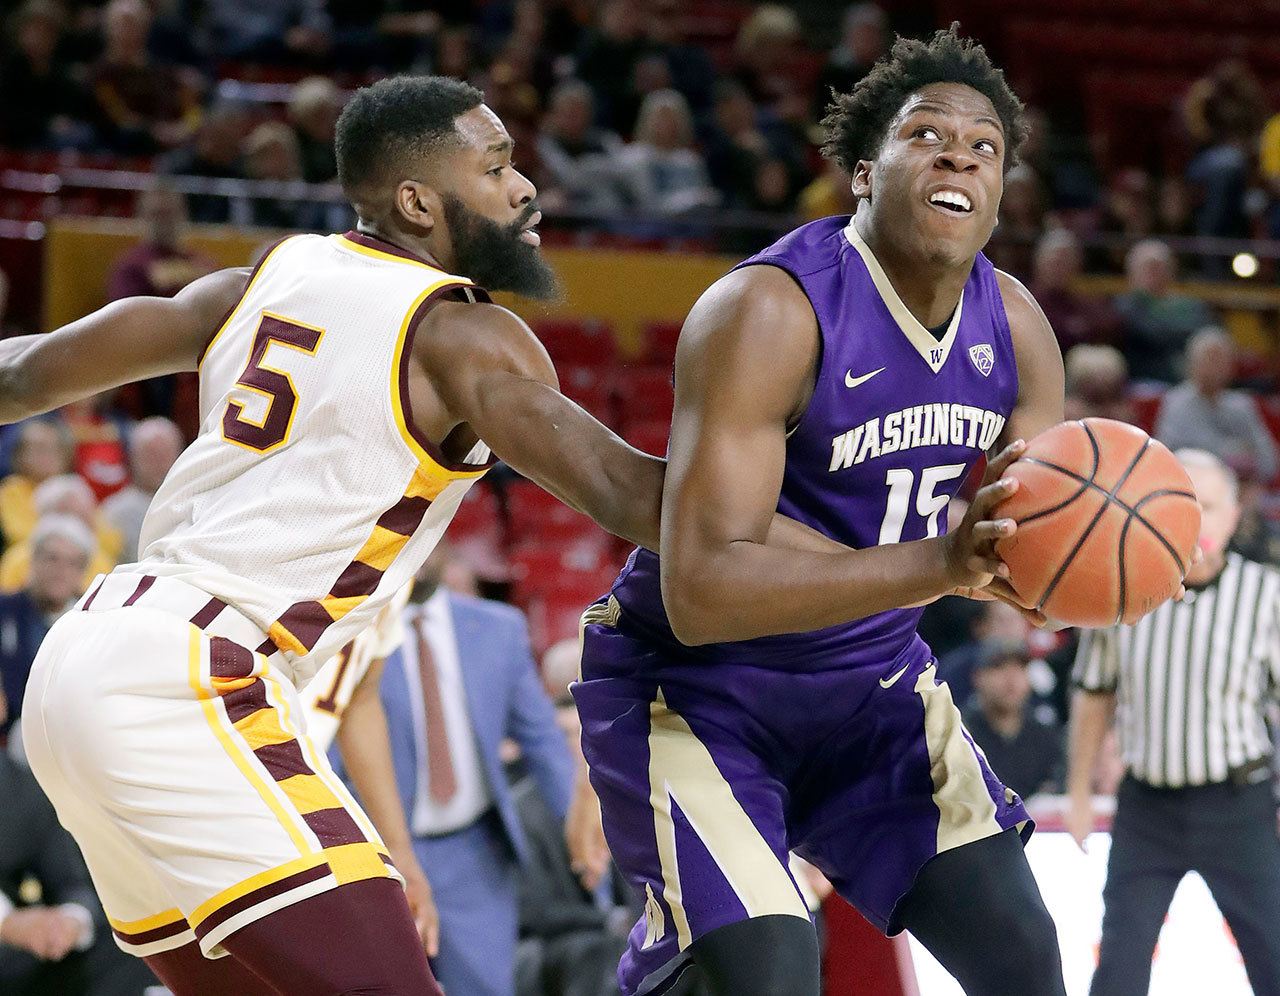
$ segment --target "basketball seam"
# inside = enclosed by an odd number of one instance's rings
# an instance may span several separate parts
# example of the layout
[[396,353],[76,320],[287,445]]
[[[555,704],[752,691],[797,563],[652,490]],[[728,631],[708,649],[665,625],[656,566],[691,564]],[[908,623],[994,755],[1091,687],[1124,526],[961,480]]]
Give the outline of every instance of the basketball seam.
[[1198,500],[1194,494],[1176,489],[1161,489],[1145,496],[1134,505],[1130,512],[1130,517],[1143,525],[1160,543],[1173,559],[1180,571],[1185,573],[1185,568],[1177,551],[1158,529],[1141,514],[1140,509],[1147,502],[1156,498],[1174,496],[1184,497],[1194,501]]
[[[1038,602],[1037,609],[1043,609],[1091,532],[1112,501],[1128,513],[1132,511],[1126,504],[1117,500],[1114,495],[1122,487],[1149,449],[1151,441],[1149,437],[1109,492],[1103,489],[1091,480],[1087,483],[1103,492],[1106,500],[1095,514],[1066,556]],[[1090,442],[1094,457],[1094,463],[1091,473],[1091,478],[1096,475],[1100,461],[1100,451],[1095,437],[1087,424],[1080,422]],[[1125,604],[1124,572],[1122,568],[1120,577],[1121,585],[1117,622],[1123,617]],[[1080,479],[1078,475],[1045,461],[1037,461],[1065,473],[1070,477]]]

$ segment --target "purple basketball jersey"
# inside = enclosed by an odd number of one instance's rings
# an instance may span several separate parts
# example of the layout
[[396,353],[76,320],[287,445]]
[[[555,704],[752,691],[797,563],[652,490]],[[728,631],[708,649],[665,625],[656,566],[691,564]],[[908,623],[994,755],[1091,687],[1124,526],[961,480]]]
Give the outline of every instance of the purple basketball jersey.
[[[1015,355],[993,265],[979,253],[945,335],[939,340],[912,316],[848,218],[832,217],[803,226],[738,266],[771,265],[785,269],[804,290],[816,314],[821,340],[821,362],[812,399],[788,440],[778,511],[857,549],[936,536],[946,531],[946,507],[979,457],[996,443],[1018,396]],[[698,657],[784,670],[812,671],[884,664],[918,644],[912,656],[928,657],[928,649],[914,632],[922,609],[896,609],[818,631],[685,649]],[[651,638],[674,643],[659,591],[659,557],[643,548],[633,553],[613,589],[627,622]]]

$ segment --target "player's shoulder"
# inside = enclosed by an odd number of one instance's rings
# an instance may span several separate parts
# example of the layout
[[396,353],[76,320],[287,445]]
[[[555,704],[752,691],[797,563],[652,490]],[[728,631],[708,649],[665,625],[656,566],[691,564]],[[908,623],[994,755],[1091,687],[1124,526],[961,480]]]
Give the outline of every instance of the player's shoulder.
[[1057,350],[1057,341],[1047,317],[1031,292],[1017,277],[997,268],[993,268],[1011,334],[1016,348],[1036,348],[1050,344]]

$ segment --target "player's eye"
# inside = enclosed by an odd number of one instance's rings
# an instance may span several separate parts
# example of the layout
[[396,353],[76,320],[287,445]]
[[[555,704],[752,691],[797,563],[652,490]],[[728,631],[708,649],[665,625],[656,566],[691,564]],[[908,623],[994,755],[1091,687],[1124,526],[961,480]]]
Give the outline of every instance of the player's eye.
[[487,171],[488,175],[491,175],[496,177],[501,176],[502,172],[506,167],[504,166],[499,166],[494,168]]
[[913,137],[922,138],[927,138],[936,139],[940,137],[937,129],[931,126],[919,126],[913,134]]
[[993,154],[997,153],[997,148],[994,142],[990,140],[985,139],[975,143],[974,147],[977,148],[985,147],[985,150]]

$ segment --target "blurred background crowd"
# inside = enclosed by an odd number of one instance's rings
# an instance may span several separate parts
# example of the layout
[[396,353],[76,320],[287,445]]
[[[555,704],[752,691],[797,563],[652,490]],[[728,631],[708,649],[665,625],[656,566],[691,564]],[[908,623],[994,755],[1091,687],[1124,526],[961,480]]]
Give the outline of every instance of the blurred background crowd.
[[[143,0],[31,0],[6,7],[0,51],[0,335],[47,330],[58,310],[53,289],[79,277],[50,269],[57,226],[81,217],[128,239],[98,264],[106,280],[80,292],[89,307],[132,294],[170,295],[225,261],[193,246],[192,232],[227,225],[263,246],[285,231],[343,230],[353,221],[334,180],[333,125],[356,86],[398,71],[443,73],[475,82],[516,139],[516,165],[538,185],[547,247],[668,256],[742,258],[802,221],[854,209],[847,178],[818,153],[829,91],[850,89],[887,50],[895,31],[920,35],[955,18],[987,47],[1027,104],[1031,133],[1020,163],[1009,172],[991,258],[1029,285],[1051,321],[1066,357],[1068,414],[1131,420],[1171,446],[1216,452],[1241,476],[1243,519],[1233,544],[1253,559],[1280,564],[1280,399],[1276,393],[1280,351],[1280,59],[1265,40],[1280,18],[1268,4],[1203,4],[1197,0],[1065,1],[1050,8],[1031,0],[756,3],[737,0]],[[97,573],[135,558],[142,517],[166,470],[199,425],[191,376],[140,383],[0,432],[0,670],[13,724],[29,667],[43,633]],[[1075,634],[1033,632],[1005,605],[945,599],[927,611],[923,631],[994,768],[1023,795],[1060,790]],[[501,467],[471,492],[450,533],[464,588],[518,605],[526,614],[535,651],[564,654],[582,608],[608,587],[627,552],[592,524]],[[557,362],[566,392],[642,448],[664,452],[671,409],[670,368],[679,321],[639,321],[627,336],[591,309],[548,316],[523,310]],[[1099,793],[1113,792],[1122,772],[1113,748],[1094,776]]]

